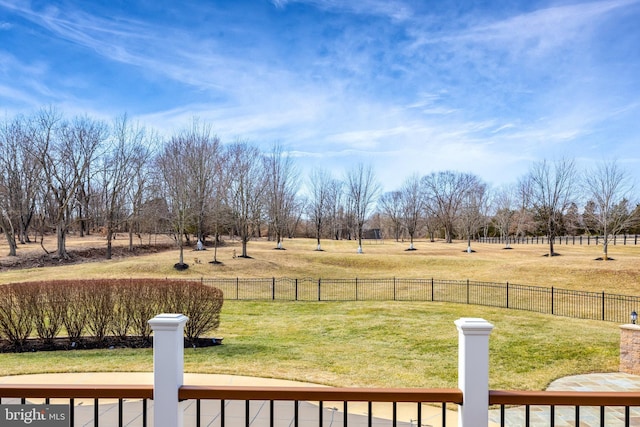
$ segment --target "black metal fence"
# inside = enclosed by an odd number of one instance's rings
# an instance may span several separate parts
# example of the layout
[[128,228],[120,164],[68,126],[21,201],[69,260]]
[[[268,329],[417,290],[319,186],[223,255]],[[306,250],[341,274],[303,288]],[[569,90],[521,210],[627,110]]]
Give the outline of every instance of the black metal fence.
[[[511,236],[507,238],[499,237],[481,237],[476,240],[481,243],[520,244],[549,244],[549,238],[545,236],[533,236],[517,237]],[[554,245],[596,245],[603,244],[604,240],[604,236],[594,236],[586,235],[584,236],[558,236],[554,238]],[[614,245],[638,245],[640,239],[640,235],[619,235],[611,236],[609,240],[609,244]]]
[[220,288],[224,293],[224,298],[228,300],[318,301],[426,301],[468,304],[523,310],[566,317],[624,323],[629,323],[630,312],[640,310],[640,297],[599,292],[593,292],[502,283],[451,280],[390,278],[386,279],[319,279],[305,278],[301,279],[285,278],[209,279],[201,278],[202,283]]

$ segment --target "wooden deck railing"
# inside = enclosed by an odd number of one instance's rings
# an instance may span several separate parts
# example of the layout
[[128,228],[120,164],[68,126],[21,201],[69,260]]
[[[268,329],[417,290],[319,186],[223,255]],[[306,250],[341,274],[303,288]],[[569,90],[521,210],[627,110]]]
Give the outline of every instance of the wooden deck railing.
[[53,398],[72,399],[76,398],[95,399],[153,399],[153,385],[42,385],[22,384],[18,385],[0,384],[0,398]]
[[[448,422],[446,411],[464,403],[462,390],[456,389],[352,388],[312,387],[267,387],[201,386],[186,385],[179,388],[178,397],[179,401],[194,401],[188,426],[210,425],[215,417],[217,425],[250,425],[250,402],[262,401],[269,403],[268,410],[262,414],[270,426],[279,425],[274,419],[274,402],[292,402],[290,420],[291,425],[299,425],[298,402],[312,402],[317,408],[314,425],[323,426],[323,409],[336,406],[342,418],[339,425],[372,425],[373,413],[371,404],[384,403],[393,403],[393,415],[390,419],[391,425],[400,425],[396,411],[396,403],[415,403],[415,417],[411,420],[419,425],[424,424],[422,404],[434,404],[441,405],[440,425],[446,426]],[[51,399],[69,399],[71,426],[88,424],[111,426],[131,425],[131,421],[126,421],[123,417],[125,399],[142,400],[142,406],[130,401],[125,403],[139,406],[136,425],[151,425],[147,415],[147,405],[153,398],[153,385],[16,385],[0,384],[0,403],[6,404],[8,399],[20,399],[20,404],[32,403],[40,398],[48,403]],[[530,420],[530,406],[549,406],[548,426],[554,426],[556,407],[576,407],[570,421],[575,426],[592,425],[609,425],[605,415],[605,408],[613,408],[625,426],[637,425],[640,420],[640,412],[631,413],[632,408],[640,409],[640,392],[615,392],[533,391],[491,390],[489,394],[489,405],[500,406],[501,414],[500,425],[513,425],[505,414],[506,407],[522,406],[525,416],[522,426],[539,425]],[[105,419],[99,409],[100,401],[112,399],[118,400],[117,419],[114,413],[109,419]],[[368,410],[359,423],[350,418],[350,403],[368,402]],[[586,406],[599,408],[600,420],[598,424],[586,423],[581,418]],[[93,400],[92,410],[85,405],[85,417],[76,421],[76,406],[79,399]],[[215,403],[217,409],[214,415],[201,411],[202,402]],[[233,401],[243,402],[232,411],[229,404]],[[454,405],[447,409],[447,404]]]
[[[516,391],[490,390],[489,395],[489,405],[500,405],[500,426],[513,425],[507,422],[508,418],[513,418],[513,414],[507,416],[506,409],[507,405],[515,405],[521,407],[524,412],[522,427],[541,426],[541,421],[532,421],[532,406],[548,406],[548,410],[545,414],[544,426],[554,427],[558,418],[562,420],[562,425],[587,426],[607,426],[611,425],[628,427],[640,425],[640,414],[638,410],[640,406],[640,392],[568,391]],[[565,412],[559,416],[557,414],[559,406]],[[573,413],[567,411],[565,407],[573,407]],[[635,408],[633,414],[631,408]],[[590,421],[586,421],[587,417]]]
[[[556,414],[564,425],[587,426],[640,425],[640,392],[511,391],[489,390],[489,335],[494,326],[482,319],[464,318],[454,321],[459,331],[458,389],[390,389],[368,388],[194,386],[183,384],[183,329],[187,318],[179,314],[161,314],[150,321],[154,334],[154,385],[16,385],[0,384],[0,404],[41,404],[43,399],[47,405],[53,400],[68,399],[71,425],[117,426],[153,423],[157,427],[191,426],[209,425],[250,426],[257,417],[262,417],[259,424],[273,426],[324,425],[323,417],[335,426],[372,426],[383,418],[398,427],[426,424],[447,426],[447,404],[455,405],[458,425],[489,426],[499,414],[498,424],[524,426],[555,426]],[[400,420],[398,414],[400,407],[409,409],[411,420]],[[393,410],[381,417],[380,405]],[[147,417],[150,400],[154,398],[152,415]],[[489,408],[497,405],[501,409],[494,411]],[[430,419],[425,420],[427,411]]]
[[[253,417],[250,410],[251,402],[261,401],[269,402],[269,410],[261,415],[268,426],[282,425],[276,422],[274,402],[290,402],[286,425],[299,425],[302,419],[299,409],[299,402],[311,402],[317,406],[313,422],[307,417],[305,423],[311,422],[323,426],[323,414],[331,407],[342,420],[340,425],[372,425],[374,417],[373,404],[392,403],[393,409],[390,420],[393,425],[399,425],[396,403],[415,403],[415,423],[423,424],[422,404],[438,404],[441,408],[440,420],[443,427],[447,425],[447,404],[462,404],[462,392],[458,389],[403,389],[308,387],[247,387],[225,386],[181,386],[177,396],[180,401],[196,401],[194,406],[182,405],[189,414],[187,426],[211,425],[215,418],[218,426],[250,425]],[[153,399],[153,387],[149,385],[118,386],[114,385],[4,385],[0,386],[0,403],[6,404],[8,399],[20,399],[20,404],[40,403],[43,399],[47,404],[53,399],[68,399],[71,418],[69,426],[79,425],[110,426],[136,425],[149,426],[150,421],[147,415],[147,401]],[[135,422],[124,418],[125,399],[142,400],[142,405],[128,401],[127,405],[136,405],[134,409],[139,412]],[[367,415],[358,415],[359,420],[354,421],[350,403],[368,402]],[[107,418],[99,407],[104,400],[118,399],[117,413],[111,412]],[[84,405],[82,417],[77,414],[78,399],[88,399],[93,402],[92,409]],[[214,412],[202,413],[203,402],[214,408]],[[229,405],[233,401],[240,401],[239,405]]]
[[[48,385],[24,384],[18,385],[0,384],[0,404],[5,404],[7,399],[20,399],[20,404],[25,405],[28,398],[32,401],[39,398],[45,404],[49,405],[52,399],[68,399],[69,415],[69,426],[81,425],[86,426],[93,420],[93,426],[98,427],[102,418],[102,426],[125,426],[125,399],[140,400],[134,418],[139,419],[143,427],[148,426],[148,403],[153,397],[153,385]],[[106,417],[101,409],[100,400],[117,400],[117,413],[110,412]],[[92,405],[82,405],[81,399],[88,399],[92,401]]]

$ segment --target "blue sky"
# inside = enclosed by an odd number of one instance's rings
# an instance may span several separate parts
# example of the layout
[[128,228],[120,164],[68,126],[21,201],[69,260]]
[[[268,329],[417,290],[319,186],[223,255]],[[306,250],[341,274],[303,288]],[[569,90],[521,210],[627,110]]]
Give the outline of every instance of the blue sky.
[[166,135],[185,127],[195,116],[210,123],[223,142],[244,139],[267,150],[277,141],[295,155],[302,170],[318,166],[334,171],[337,177],[357,162],[371,163],[386,191],[398,188],[411,173],[425,174],[446,169],[474,173],[494,185],[516,181],[535,160],[571,157],[583,168],[603,159],[616,159],[640,178],[640,153],[640,0],[552,1],[285,0],[171,1],[160,0],[62,1],[0,0],[0,108],[3,114],[29,113],[52,104],[68,115],[84,114],[108,120],[123,112]]

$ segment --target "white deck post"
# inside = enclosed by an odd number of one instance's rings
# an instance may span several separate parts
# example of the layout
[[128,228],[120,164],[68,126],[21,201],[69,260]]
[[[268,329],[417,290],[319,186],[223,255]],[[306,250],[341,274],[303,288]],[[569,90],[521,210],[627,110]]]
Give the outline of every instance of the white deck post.
[[455,321],[459,334],[458,388],[463,392],[463,403],[460,407],[459,414],[459,427],[488,427],[489,393],[489,336],[494,326],[485,320],[478,318],[462,318]]
[[153,414],[155,427],[183,427],[183,414],[179,404],[178,391],[183,384],[184,354],[184,344],[183,331],[188,318],[181,314],[160,314],[148,321],[153,333],[154,373],[154,395]]

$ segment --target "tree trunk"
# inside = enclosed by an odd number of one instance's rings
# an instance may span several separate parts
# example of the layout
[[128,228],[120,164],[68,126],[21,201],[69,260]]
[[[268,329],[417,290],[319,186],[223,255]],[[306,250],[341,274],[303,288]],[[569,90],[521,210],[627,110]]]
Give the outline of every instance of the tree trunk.
[[605,221],[604,232],[603,252],[603,260],[606,261],[608,260],[608,235],[609,231],[606,223]]
[[317,250],[316,248],[316,250],[320,251],[321,249],[321,237],[320,228],[319,226],[316,230]]
[[452,243],[452,235],[453,233],[449,226],[445,226],[445,242],[448,243]]
[[109,260],[112,258],[112,243],[113,233],[110,229],[107,232],[107,242],[106,255],[106,259]]
[[9,251],[8,256],[17,256],[17,246],[15,238],[15,236],[12,229],[3,227],[4,229],[5,234],[9,247]]
[[215,263],[219,262],[217,260],[217,256],[218,240],[219,236],[217,232],[214,237],[214,255],[213,262]]
[[66,249],[66,234],[67,236],[66,224],[64,220],[60,220],[57,225],[56,229],[57,233],[57,253],[60,258],[69,259],[68,253]]

